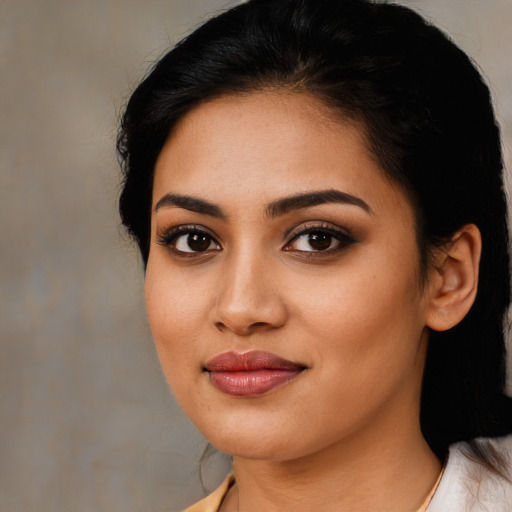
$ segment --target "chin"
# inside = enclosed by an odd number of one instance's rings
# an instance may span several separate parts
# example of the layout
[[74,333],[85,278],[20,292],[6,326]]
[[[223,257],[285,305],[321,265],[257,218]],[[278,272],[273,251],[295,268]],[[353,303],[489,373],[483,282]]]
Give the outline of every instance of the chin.
[[227,422],[213,426],[197,425],[200,431],[209,442],[222,452],[233,457],[256,460],[294,460],[308,455],[323,448],[323,446],[316,446],[315,439],[308,439],[304,431],[298,433],[296,428],[291,429],[281,424],[261,425],[261,418],[259,423],[251,425],[249,421],[233,421],[234,427]]
[[297,459],[308,454],[306,453],[300,453],[297,448],[285,442],[279,442],[279,440],[267,440],[259,438],[255,439],[246,439],[238,437],[233,439],[211,440],[212,444],[221,451],[233,457],[254,460],[264,460],[283,461]]

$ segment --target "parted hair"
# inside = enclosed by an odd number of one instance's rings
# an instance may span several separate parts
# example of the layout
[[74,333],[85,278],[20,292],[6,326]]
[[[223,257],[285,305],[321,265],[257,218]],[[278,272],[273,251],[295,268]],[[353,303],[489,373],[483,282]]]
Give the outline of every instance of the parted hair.
[[[122,221],[136,241],[145,264],[149,253],[152,184],[155,161],[177,122],[191,110],[216,97],[270,89],[295,91],[312,95],[329,107],[333,114],[361,122],[367,144],[386,176],[405,190],[415,208],[418,243],[422,269],[427,269],[433,249],[442,245],[465,224],[475,223],[480,230],[483,242],[478,293],[472,309],[458,325],[445,332],[431,332],[421,398],[421,425],[424,436],[436,454],[443,459],[450,444],[483,436],[500,436],[512,432],[512,401],[504,394],[505,370],[504,322],[510,298],[510,282],[507,217],[500,135],[487,86],[473,62],[445,34],[410,9],[395,4],[358,0],[249,0],[207,21],[157,62],[131,96],[122,118],[117,147],[124,178],[119,208]],[[483,453],[474,442],[472,455],[492,469],[500,469],[498,454]]]

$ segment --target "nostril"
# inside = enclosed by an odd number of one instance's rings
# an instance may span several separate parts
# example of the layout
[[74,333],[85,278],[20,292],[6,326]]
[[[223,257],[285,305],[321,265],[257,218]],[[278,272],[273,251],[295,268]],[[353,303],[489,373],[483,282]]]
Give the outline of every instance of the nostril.
[[269,324],[265,322],[254,322],[250,327],[254,329],[263,328],[269,326]]
[[215,326],[218,331],[222,332],[224,331],[226,327],[223,323],[219,321],[214,323]]
[[219,321],[214,323],[217,330],[221,332],[227,331],[231,331],[241,336],[246,336],[258,332],[272,329],[276,327],[272,323],[260,321],[251,323],[236,323],[232,321],[228,322]]

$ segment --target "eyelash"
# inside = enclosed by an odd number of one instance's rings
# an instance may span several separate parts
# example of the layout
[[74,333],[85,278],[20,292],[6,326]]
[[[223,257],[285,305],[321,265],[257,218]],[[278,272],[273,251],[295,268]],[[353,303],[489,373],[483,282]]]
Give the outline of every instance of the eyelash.
[[[304,257],[321,257],[325,255],[331,255],[343,250],[349,246],[357,243],[357,240],[346,231],[341,229],[334,228],[330,225],[323,223],[298,228],[289,234],[290,239],[283,248],[284,251],[300,253]],[[196,257],[210,253],[212,243],[216,245],[215,251],[222,250],[221,246],[210,232],[196,225],[184,225],[173,228],[168,231],[157,236],[157,244],[166,247],[174,254],[180,257]],[[334,248],[329,247],[324,250],[295,250],[290,248],[293,243],[302,237],[309,235],[326,235],[337,241],[337,246]],[[208,247],[204,250],[193,251],[195,250],[185,251],[176,248],[176,244],[179,238],[192,235],[199,235],[210,241]],[[332,239],[329,244],[332,245]],[[190,246],[188,240],[186,243]]]

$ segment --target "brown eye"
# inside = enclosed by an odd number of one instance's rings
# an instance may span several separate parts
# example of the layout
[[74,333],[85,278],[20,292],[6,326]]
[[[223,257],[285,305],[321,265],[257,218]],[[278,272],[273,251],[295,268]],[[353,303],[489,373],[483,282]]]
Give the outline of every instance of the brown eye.
[[187,235],[187,244],[189,248],[193,251],[201,252],[207,250],[211,243],[211,238],[204,234],[197,233]]
[[311,233],[307,236],[309,238],[307,242],[312,249],[320,251],[325,250],[331,247],[332,241],[332,236],[327,233]]
[[204,252],[210,249],[218,248],[218,246],[210,236],[205,233],[199,232],[191,232],[176,237],[173,241],[175,251],[187,253],[196,252]]
[[311,227],[300,232],[285,246],[284,250],[302,253],[326,253],[330,254],[343,249],[357,242],[351,235],[346,232],[330,227]]
[[162,246],[166,247],[174,254],[178,256],[191,256],[202,253],[222,250],[221,246],[214,237],[205,230],[194,226],[179,226],[164,233],[157,234],[157,243]]
[[318,231],[311,231],[296,237],[289,246],[294,250],[301,252],[313,252],[326,251],[330,249],[334,249],[343,244],[336,238],[328,232]]

